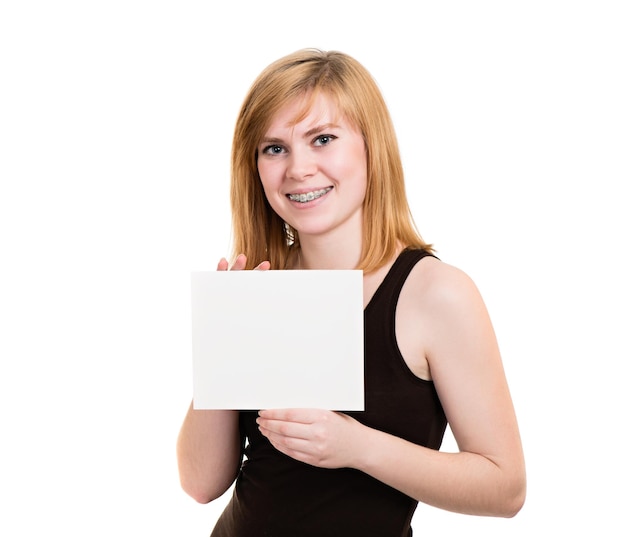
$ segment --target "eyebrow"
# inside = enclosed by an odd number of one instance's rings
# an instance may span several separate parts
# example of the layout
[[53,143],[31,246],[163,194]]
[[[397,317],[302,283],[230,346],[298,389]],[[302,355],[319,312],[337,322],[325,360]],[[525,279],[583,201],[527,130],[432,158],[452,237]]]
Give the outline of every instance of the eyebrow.
[[330,128],[338,129],[342,128],[338,125],[333,123],[327,123],[322,125],[314,127],[311,129],[305,132],[305,137],[312,136],[310,135],[318,134]]
[[[336,124],[332,123],[327,123],[322,125],[316,126],[310,129],[304,133],[304,137],[306,138],[323,132],[330,128],[335,129],[341,129],[342,127]],[[282,143],[283,141],[282,139],[273,137],[265,137],[261,139],[260,143]]]

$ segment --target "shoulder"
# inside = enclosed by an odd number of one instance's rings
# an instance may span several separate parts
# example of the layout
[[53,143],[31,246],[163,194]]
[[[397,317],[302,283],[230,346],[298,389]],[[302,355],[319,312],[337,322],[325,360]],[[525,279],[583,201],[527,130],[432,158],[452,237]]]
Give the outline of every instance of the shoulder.
[[462,270],[433,257],[423,259],[415,266],[406,282],[405,299],[412,304],[413,311],[422,329],[425,351],[431,354],[437,350],[450,345],[454,342],[469,345],[476,336],[491,338],[492,327],[486,307],[477,286],[470,276]]
[[474,282],[465,272],[432,256],[428,256],[420,260],[413,268],[403,286],[398,302],[396,314],[396,333],[399,345],[409,367],[421,378],[434,378],[443,371],[463,371],[456,362],[462,360],[469,365],[469,355],[478,356],[493,342],[493,335],[490,321],[482,299]]
[[427,310],[441,311],[450,308],[455,308],[470,304],[475,301],[482,301],[476,285],[469,275],[457,267],[444,262],[433,256],[427,256],[417,263],[407,279],[406,285],[411,296]]

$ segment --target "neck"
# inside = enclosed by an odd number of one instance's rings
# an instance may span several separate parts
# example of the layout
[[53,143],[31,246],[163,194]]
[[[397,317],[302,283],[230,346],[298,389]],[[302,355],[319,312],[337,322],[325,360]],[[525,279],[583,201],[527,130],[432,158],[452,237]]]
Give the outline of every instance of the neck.
[[362,244],[361,236],[359,236],[350,241],[340,240],[334,240],[328,237],[321,238],[309,237],[299,237],[300,241],[300,250],[296,268],[302,269],[323,270],[348,270],[355,269],[360,261]]

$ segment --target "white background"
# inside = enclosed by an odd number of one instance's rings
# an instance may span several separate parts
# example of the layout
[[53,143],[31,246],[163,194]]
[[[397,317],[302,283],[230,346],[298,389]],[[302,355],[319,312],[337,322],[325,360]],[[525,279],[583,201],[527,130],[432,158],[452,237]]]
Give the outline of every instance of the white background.
[[316,2],[12,1],[0,3],[0,404],[2,435],[0,446],[1,535],[28,536],[58,532],[64,535],[207,535],[226,498],[201,507],[179,490],[174,443],[191,395],[190,271],[212,269],[229,248],[228,164],[233,123],[248,84],[267,63],[300,47],[344,50],[357,58],[375,75],[387,99],[399,134],[413,213],[425,238],[435,243],[441,258],[469,272],[482,291],[496,326],[524,440],[529,483],[527,504],[516,518],[507,520],[461,516],[419,505],[414,522],[417,534],[519,535],[624,534],[623,500],[624,344],[624,200],[626,132],[626,19],[619,1],[496,1],[406,2],[402,0]]

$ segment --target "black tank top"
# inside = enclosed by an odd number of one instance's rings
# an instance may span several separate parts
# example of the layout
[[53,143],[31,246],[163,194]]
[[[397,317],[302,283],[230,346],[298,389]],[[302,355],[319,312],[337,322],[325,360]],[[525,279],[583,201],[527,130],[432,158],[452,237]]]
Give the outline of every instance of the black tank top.
[[[360,471],[351,469],[322,469],[299,462],[279,452],[259,432],[255,421],[258,413],[246,411],[239,414],[243,443],[247,437],[246,456],[239,473],[232,498],[215,526],[211,537],[407,537],[412,535],[411,520],[417,505],[415,500]],[[364,310],[365,352],[365,412],[347,412],[363,424],[430,448],[439,449],[447,423],[433,383],[416,377],[409,369],[400,353],[395,336],[395,313],[398,297],[408,275],[416,263],[429,253],[406,249],[399,256]]]

